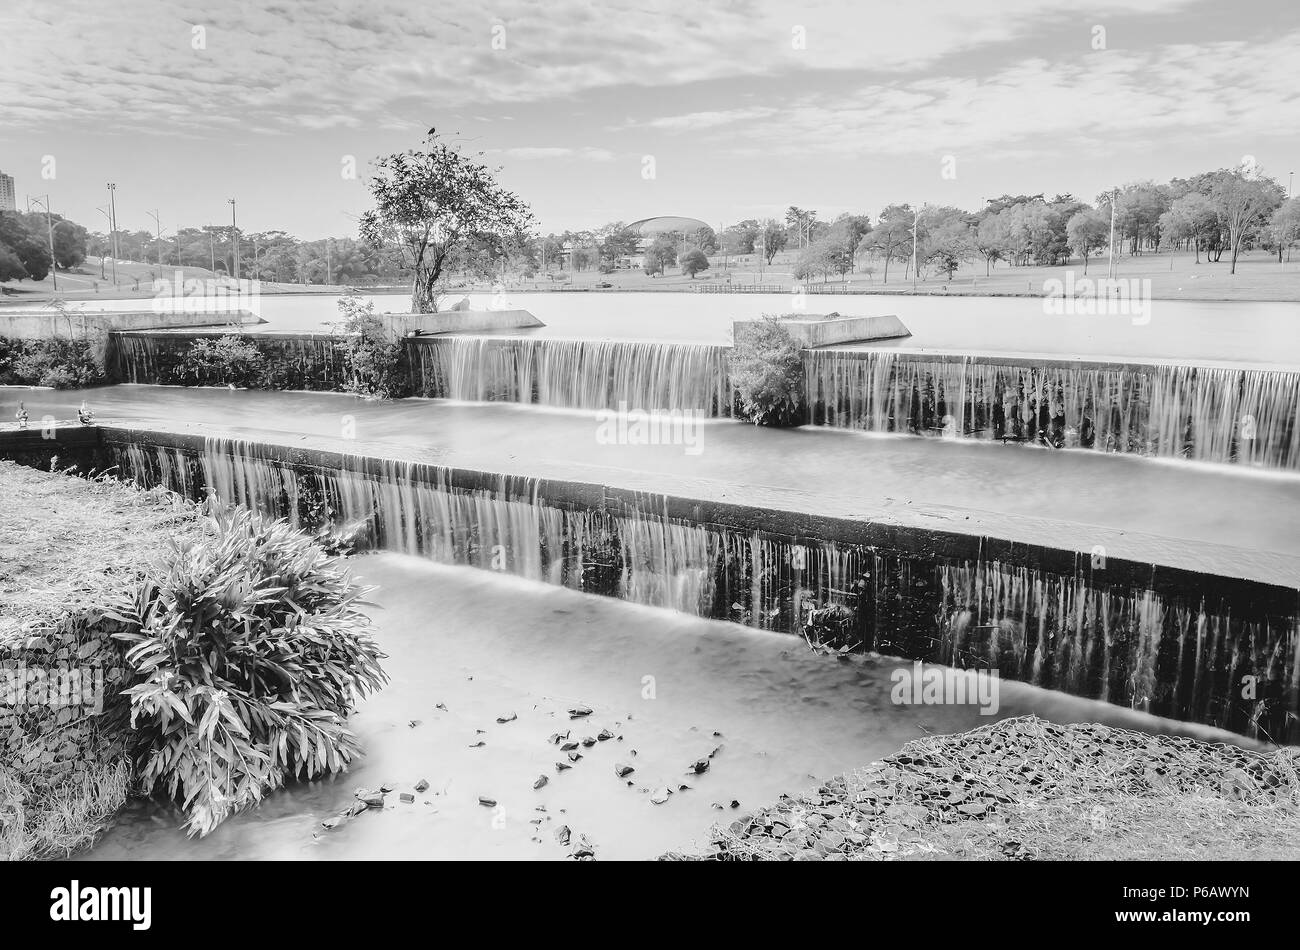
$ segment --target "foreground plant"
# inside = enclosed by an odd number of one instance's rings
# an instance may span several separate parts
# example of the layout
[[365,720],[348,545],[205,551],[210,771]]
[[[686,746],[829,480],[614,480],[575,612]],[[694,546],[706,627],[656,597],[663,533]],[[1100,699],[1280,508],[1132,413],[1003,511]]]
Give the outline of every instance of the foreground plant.
[[255,802],[293,777],[307,779],[342,770],[361,750],[346,721],[356,701],[387,682],[379,663],[383,655],[367,631],[368,619],[360,608],[368,589],[355,584],[339,560],[283,521],[270,521],[242,508],[205,513],[204,538],[176,543],[156,571],[104,612],[132,628],[115,636],[126,644],[126,661],[140,679],[126,691],[138,740],[136,751],[139,779],[148,792],[164,789],[188,812],[188,832],[205,836],[230,815]]
[[333,325],[333,331],[341,338],[335,345],[342,355],[346,380],[343,387],[345,391],[364,396],[384,399],[405,396],[409,386],[401,370],[402,346],[389,338],[382,322],[375,313],[373,300],[363,302],[355,289],[350,288],[337,300],[341,319]]

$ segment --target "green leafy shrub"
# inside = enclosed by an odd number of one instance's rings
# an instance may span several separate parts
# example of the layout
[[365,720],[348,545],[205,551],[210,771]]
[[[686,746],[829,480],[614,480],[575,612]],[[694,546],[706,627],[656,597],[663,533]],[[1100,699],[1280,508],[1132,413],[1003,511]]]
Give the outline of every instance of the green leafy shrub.
[[266,364],[265,357],[255,344],[237,335],[226,335],[219,338],[202,338],[195,341],[181,362],[180,371],[183,378],[193,376],[195,385],[234,385],[252,388],[258,386],[265,378]]
[[748,326],[736,340],[729,361],[730,378],[739,398],[742,414],[757,425],[778,426],[799,425],[803,420],[803,368],[800,346],[776,316],[767,315],[762,321]]
[[96,385],[106,381],[101,355],[94,340],[48,339],[16,339],[0,337],[0,384],[47,386],[58,389],[77,388]]
[[128,691],[139,780],[147,791],[164,790],[188,812],[188,832],[206,835],[224,819],[295,777],[309,779],[341,770],[359,753],[358,741],[345,723],[356,701],[387,682],[379,662],[384,656],[368,633],[362,598],[369,590],[354,583],[345,569],[302,532],[241,508],[215,509],[210,501],[201,538],[174,542],[173,550],[136,588],[105,607],[105,615],[128,624],[128,631],[114,635],[126,645],[125,660],[136,677]]
[[368,397],[395,398],[407,395],[410,385],[402,369],[402,345],[389,338],[383,324],[375,314],[373,300],[363,303],[355,290],[350,289],[337,300],[341,319],[332,326],[341,339],[336,346],[343,355],[346,378],[344,390]]

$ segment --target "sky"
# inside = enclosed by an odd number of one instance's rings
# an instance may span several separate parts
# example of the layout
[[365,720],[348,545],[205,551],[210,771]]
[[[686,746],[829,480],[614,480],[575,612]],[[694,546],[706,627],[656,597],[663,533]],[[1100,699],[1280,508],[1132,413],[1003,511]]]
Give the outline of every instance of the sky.
[[663,214],[697,217],[718,227],[748,217],[781,216],[790,204],[816,210],[823,220],[845,211],[872,215],[891,202],[951,204],[971,209],[1000,194],[1070,193],[1089,202],[1111,186],[1235,166],[1247,158],[1284,184],[1300,164],[1300,4],[1292,0],[1101,0],[809,0],[587,1],[575,0],[267,0],[261,3],[171,0],[0,0],[0,170],[14,176],[20,209],[27,195],[49,195],[53,210],[102,231],[107,182],[114,182],[119,227],[154,230],[153,211],[164,230],[230,221],[232,197],[243,230],[283,229],[305,239],[356,235],[356,217],[369,206],[366,178],[374,157],[417,146],[430,126],[456,139],[531,205],[543,231],[579,229]]

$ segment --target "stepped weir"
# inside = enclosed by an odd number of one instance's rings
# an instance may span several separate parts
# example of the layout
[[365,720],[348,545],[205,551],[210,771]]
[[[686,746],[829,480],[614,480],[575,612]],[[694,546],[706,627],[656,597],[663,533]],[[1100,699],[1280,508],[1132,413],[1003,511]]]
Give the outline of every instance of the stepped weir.
[[[853,521],[772,516],[767,511],[610,488],[228,439],[105,430],[108,460],[144,486],[162,485],[195,499],[209,493],[314,530],[348,534],[360,545],[511,573],[534,580],[774,631],[822,636],[831,644],[968,668],[997,670],[1000,676],[1249,734],[1296,741],[1295,717],[1300,689],[1300,607],[1295,589],[1115,562],[1099,572],[1086,556],[880,527]],[[1257,684],[1245,698],[1243,676]]]

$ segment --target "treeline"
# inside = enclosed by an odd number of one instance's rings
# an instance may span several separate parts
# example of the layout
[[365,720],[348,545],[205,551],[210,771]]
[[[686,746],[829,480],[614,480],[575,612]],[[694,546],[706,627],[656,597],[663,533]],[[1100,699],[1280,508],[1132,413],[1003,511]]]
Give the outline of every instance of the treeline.
[[[1228,253],[1233,274],[1241,250],[1259,246],[1277,253],[1280,262],[1284,251],[1300,239],[1300,199],[1288,198],[1277,181],[1246,169],[1226,169],[1159,184],[1150,181],[1133,183],[1105,192],[1090,205],[1069,195],[1006,195],[989,201],[978,213],[948,206],[924,206],[919,211],[906,204],[888,205],[873,224],[863,215],[843,215],[828,223],[817,221],[815,213],[791,207],[786,217],[785,240],[798,239],[800,252],[793,268],[796,278],[842,276],[855,269],[862,257],[882,264],[886,282],[891,261],[902,265],[908,278],[914,261],[918,271],[951,275],[963,264],[982,260],[987,275],[999,261],[1011,266],[1066,264],[1078,258],[1084,262],[1109,249],[1113,224],[1116,249],[1135,256],[1163,248],[1189,250],[1217,262]],[[771,230],[779,222],[745,222],[747,237],[760,227]]]

